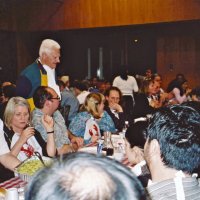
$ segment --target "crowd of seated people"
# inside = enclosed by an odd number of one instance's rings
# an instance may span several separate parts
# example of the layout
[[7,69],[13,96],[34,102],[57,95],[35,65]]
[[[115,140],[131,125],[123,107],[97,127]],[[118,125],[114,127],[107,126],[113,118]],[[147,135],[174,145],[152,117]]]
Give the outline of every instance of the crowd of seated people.
[[[173,199],[194,199],[200,195],[200,191],[198,183],[192,173],[200,173],[200,161],[198,157],[199,150],[200,106],[200,90],[198,86],[192,90],[187,86],[187,82],[185,78],[178,79],[169,84],[169,88],[168,93],[164,91],[161,84],[161,76],[154,73],[151,77],[142,81],[138,92],[132,90],[132,115],[128,114],[123,104],[123,94],[119,88],[115,86],[105,87],[105,82],[93,83],[95,90],[87,91],[90,87],[82,81],[76,81],[73,90],[70,89],[68,84],[66,89],[62,81],[60,81],[61,96],[62,101],[53,88],[46,86],[39,86],[34,93],[33,97],[35,108],[31,113],[28,102],[23,97],[9,97],[2,118],[3,122],[0,132],[5,151],[0,156],[0,162],[6,167],[13,170],[13,166],[18,164],[38,151],[42,155],[52,157],[76,151],[84,145],[96,142],[103,134],[103,132],[108,131],[115,133],[121,132],[127,118],[130,125],[126,133],[126,154],[130,162],[135,165],[134,170],[144,187],[147,187],[147,195],[151,199],[159,199],[159,195]],[[72,102],[77,104],[74,113],[68,116],[68,125],[59,110],[60,106],[70,105],[71,110],[73,106],[68,102],[63,104],[65,97],[65,90],[72,98]],[[12,173],[4,178],[0,172],[0,182],[15,175]],[[81,107],[77,96],[84,92],[84,101],[81,97]],[[6,164],[4,156],[11,160],[10,164]],[[188,190],[185,188],[188,181],[191,183]],[[165,183],[170,185],[169,190],[164,188]],[[142,171],[142,166],[146,166],[146,172]],[[1,165],[0,170],[6,171]],[[196,196],[192,194],[192,190],[195,191]],[[191,158],[186,154],[188,150]],[[184,165],[179,163],[189,163]],[[101,83],[104,84],[101,88]],[[148,120],[143,121],[144,118]]]

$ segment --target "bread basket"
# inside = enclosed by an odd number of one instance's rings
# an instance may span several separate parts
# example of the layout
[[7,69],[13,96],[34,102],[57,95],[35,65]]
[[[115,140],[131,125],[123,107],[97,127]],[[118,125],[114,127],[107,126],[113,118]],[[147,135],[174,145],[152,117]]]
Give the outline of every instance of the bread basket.
[[[45,167],[37,156],[33,156],[20,163],[15,169],[14,168],[15,176],[19,177],[24,181],[29,182],[35,173],[41,169]],[[42,160],[43,159],[46,166],[49,166],[54,161],[50,158],[42,156]]]

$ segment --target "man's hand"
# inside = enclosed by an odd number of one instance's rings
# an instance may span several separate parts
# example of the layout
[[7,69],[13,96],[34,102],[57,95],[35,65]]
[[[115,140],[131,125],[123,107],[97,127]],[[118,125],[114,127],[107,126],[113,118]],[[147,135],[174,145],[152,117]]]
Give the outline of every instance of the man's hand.
[[48,115],[43,115],[42,118],[42,122],[47,132],[52,131],[54,128],[54,121],[52,117]]
[[74,136],[73,138],[72,136],[71,142],[75,150],[76,150],[81,147],[83,146],[84,142],[83,138]]
[[108,106],[112,109],[117,111],[115,112],[123,112],[123,111],[122,107],[118,104],[116,103],[112,103]]

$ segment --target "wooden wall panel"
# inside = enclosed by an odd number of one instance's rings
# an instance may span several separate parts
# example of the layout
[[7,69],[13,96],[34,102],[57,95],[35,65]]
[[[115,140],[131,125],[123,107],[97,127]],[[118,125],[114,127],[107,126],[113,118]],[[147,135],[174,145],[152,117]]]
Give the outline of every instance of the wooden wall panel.
[[157,39],[157,72],[163,75],[163,87],[166,88],[168,83],[173,79],[175,78],[176,74],[180,73],[184,74],[188,82],[191,87],[200,86],[200,81],[199,77],[200,73],[200,61],[199,57],[200,53],[198,45],[200,44],[200,37],[198,36],[186,35],[188,36],[167,36],[161,37]]
[[[166,0],[164,1],[158,0],[97,0],[93,1],[93,0],[69,0],[64,2],[64,11],[65,9],[64,18],[65,18],[64,23],[64,28],[84,28],[112,26],[117,26],[135,24],[143,24],[150,23],[167,22],[187,20],[200,19],[200,2],[196,0],[175,0]],[[73,21],[69,23],[70,17]]]
[[166,22],[172,22],[190,20],[200,20],[200,0],[167,0],[163,1],[159,0],[27,0],[9,0],[11,1],[4,0],[0,2],[0,8],[2,4],[5,8],[1,13],[0,9],[0,29],[27,31],[34,30],[38,31],[45,30],[60,30],[73,29],[86,28],[103,27],[116,26],[129,25],[144,24]]

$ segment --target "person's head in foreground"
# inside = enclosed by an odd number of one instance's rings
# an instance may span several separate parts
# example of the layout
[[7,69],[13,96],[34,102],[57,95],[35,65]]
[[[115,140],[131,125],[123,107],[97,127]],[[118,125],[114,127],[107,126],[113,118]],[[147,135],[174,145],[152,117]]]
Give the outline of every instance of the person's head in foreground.
[[93,200],[91,199],[106,200],[114,199],[119,200],[142,200],[146,199],[143,187],[141,185],[135,175],[124,166],[117,162],[106,157],[99,157],[96,155],[81,152],[77,153],[65,154],[62,160],[57,160],[50,168],[46,168],[39,172],[33,179],[29,184],[25,196],[25,200],[54,200],[52,199],[60,200],[64,200],[68,199],[73,200]]
[[149,166],[151,173],[153,182],[163,181],[163,180],[175,178],[177,176],[177,172],[182,172],[182,177],[190,177],[193,173],[198,171],[200,167],[200,113],[191,103],[185,103],[181,105],[176,105],[169,107],[162,108],[157,112],[153,116],[147,129],[147,141],[145,145],[144,151],[146,160]]

